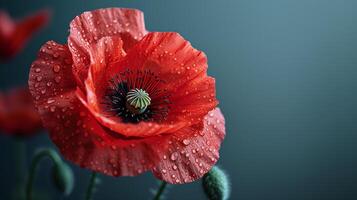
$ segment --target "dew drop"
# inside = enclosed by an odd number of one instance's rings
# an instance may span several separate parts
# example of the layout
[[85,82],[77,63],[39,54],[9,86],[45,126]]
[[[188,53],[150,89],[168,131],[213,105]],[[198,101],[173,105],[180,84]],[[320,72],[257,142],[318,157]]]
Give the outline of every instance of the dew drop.
[[51,106],[50,109],[51,112],[55,112],[56,108],[55,106]]
[[53,99],[48,99],[47,103],[50,104],[55,102],[55,100]]
[[178,153],[177,152],[173,152],[170,157],[171,160],[173,161],[177,160],[178,157]]
[[58,65],[54,65],[53,67],[53,71],[56,73],[58,73],[60,70],[60,66]]
[[61,76],[57,76],[56,78],[55,76],[55,81],[56,83],[60,83],[61,79],[62,79]]
[[190,144],[190,140],[189,139],[185,139],[182,141],[185,146],[186,144],[186,146]]

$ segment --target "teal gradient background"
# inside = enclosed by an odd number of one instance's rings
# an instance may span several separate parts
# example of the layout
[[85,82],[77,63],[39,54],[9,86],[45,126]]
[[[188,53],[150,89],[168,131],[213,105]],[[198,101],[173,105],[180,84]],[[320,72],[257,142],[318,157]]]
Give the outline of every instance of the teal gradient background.
[[[232,199],[243,200],[313,200],[322,199],[340,200],[357,199],[357,93],[357,0],[230,0],[217,1],[205,0],[61,0],[1,0],[0,8],[9,11],[14,17],[21,17],[45,6],[53,10],[53,17],[49,26],[34,37],[23,52],[9,63],[1,63],[0,72],[0,89],[27,83],[29,67],[41,45],[50,39],[65,44],[70,20],[84,11],[108,7],[128,7],[141,9],[145,14],[146,28],[151,31],[175,31],[180,33],[197,48],[202,50],[208,55],[209,65],[209,74],[215,77],[217,82],[217,94],[220,101],[220,106],[226,117],[227,136],[222,147],[219,165],[229,173],[232,184]],[[128,177],[115,178],[104,176],[94,199],[150,199],[149,188],[156,187],[156,182],[150,172],[134,178]],[[9,199],[15,183],[13,165],[13,139],[0,136],[0,199]],[[199,181],[192,184],[173,186],[167,196],[169,200],[195,199],[204,199]],[[91,172],[73,165],[76,175],[76,190],[68,199],[82,199]],[[48,162],[44,162],[36,187],[43,192],[53,196],[59,196],[50,183]],[[28,141],[28,158],[36,146],[53,146],[46,134],[42,134]]]

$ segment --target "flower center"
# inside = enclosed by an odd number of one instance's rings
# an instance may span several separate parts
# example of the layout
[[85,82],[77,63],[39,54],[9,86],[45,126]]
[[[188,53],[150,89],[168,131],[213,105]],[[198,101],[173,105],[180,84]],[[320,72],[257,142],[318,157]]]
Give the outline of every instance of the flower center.
[[170,108],[170,94],[166,92],[164,81],[159,78],[156,74],[148,70],[129,70],[129,69],[118,73],[110,80],[102,102],[104,109],[108,111],[108,114],[116,116],[126,123],[138,123],[142,121],[150,121],[161,122],[167,118]]
[[151,99],[149,95],[145,90],[136,88],[129,91],[126,96],[126,106],[128,110],[135,114],[140,114],[144,112],[151,103]]

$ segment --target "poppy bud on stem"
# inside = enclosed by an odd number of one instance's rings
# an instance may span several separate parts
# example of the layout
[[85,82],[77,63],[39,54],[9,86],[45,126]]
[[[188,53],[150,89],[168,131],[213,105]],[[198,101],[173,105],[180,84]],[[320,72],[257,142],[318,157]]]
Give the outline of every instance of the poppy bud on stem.
[[52,169],[52,173],[54,182],[57,188],[66,196],[68,196],[72,191],[74,187],[73,173],[69,166],[63,162],[62,162],[57,165],[54,165]]
[[39,162],[44,158],[46,157],[50,158],[53,162],[54,164],[52,170],[53,176],[53,180],[55,185],[64,195],[68,195],[72,192],[74,185],[74,178],[72,170],[70,169],[68,165],[64,163],[60,157],[54,150],[50,149],[42,149],[38,150],[33,159],[31,164],[28,178],[26,186],[26,199],[28,200],[32,200],[32,192],[33,184],[38,166]]
[[202,182],[203,188],[206,195],[209,200],[226,200],[229,198],[230,192],[230,184],[227,176],[224,171],[219,168],[215,165],[208,173],[203,176]]

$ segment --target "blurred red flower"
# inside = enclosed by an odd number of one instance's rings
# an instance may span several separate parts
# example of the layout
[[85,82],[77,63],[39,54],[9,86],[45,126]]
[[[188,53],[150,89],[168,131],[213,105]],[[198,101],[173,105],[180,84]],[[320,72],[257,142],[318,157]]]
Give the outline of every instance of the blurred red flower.
[[0,93],[0,131],[6,134],[14,136],[29,136],[33,135],[37,133],[41,130],[42,126],[41,120],[33,104],[32,97],[28,89],[22,88],[17,88],[9,91],[5,93]]
[[49,41],[40,49],[37,60],[32,64],[29,79],[30,90],[34,98],[45,126],[49,129],[51,138],[66,158],[83,167],[113,176],[132,176],[150,170],[160,179],[173,183],[184,183],[191,182],[203,176],[216,163],[219,156],[219,147],[225,135],[224,118],[220,110],[215,107],[218,103],[215,96],[215,80],[207,75],[207,59],[204,53],[195,49],[182,37],[177,33],[167,32],[146,32],[142,11],[132,9],[110,8],[86,12],[74,19],[70,25],[70,32],[68,46]]
[[6,11],[0,10],[0,60],[5,60],[10,58],[17,54],[24,47],[26,42],[30,39],[34,32],[38,31],[41,28],[48,22],[49,18],[49,10],[42,10],[24,19],[19,21],[15,21],[9,17]]

